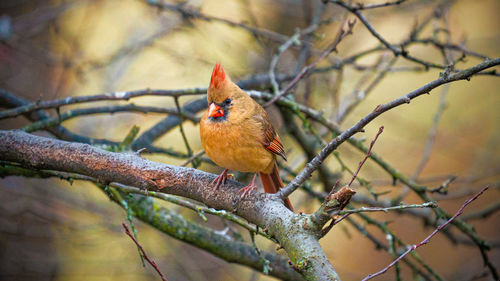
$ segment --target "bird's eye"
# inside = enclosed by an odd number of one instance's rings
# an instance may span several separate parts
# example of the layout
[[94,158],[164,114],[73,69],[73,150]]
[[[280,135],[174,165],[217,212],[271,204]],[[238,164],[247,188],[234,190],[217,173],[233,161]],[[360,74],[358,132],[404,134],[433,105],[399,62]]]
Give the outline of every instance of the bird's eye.
[[225,105],[229,105],[231,103],[231,99],[227,98],[229,99],[227,99],[224,101]]

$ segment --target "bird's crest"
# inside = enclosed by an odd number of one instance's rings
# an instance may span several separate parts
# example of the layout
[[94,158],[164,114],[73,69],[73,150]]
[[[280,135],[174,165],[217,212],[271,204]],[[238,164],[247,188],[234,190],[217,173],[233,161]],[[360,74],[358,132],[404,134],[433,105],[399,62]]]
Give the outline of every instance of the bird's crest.
[[226,79],[226,75],[224,70],[220,64],[221,63],[216,63],[213,69],[213,70],[210,83],[210,88],[213,88],[218,89],[222,86]]

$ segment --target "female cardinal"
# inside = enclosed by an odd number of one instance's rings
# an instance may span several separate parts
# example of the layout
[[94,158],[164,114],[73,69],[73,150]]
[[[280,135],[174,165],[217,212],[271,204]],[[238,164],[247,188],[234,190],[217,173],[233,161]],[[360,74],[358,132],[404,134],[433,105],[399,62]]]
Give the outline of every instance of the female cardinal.
[[[227,180],[227,169],[255,173],[249,185],[243,188],[242,198],[256,187],[255,179],[258,172],[265,192],[270,193],[275,193],[284,186],[280,178],[276,161],[277,154],[287,160],[280,138],[273,127],[265,110],[246,93],[235,84],[225,73],[224,69],[217,63],[213,70],[207,96],[209,108],[200,121],[200,132],[202,145],[206,153],[216,164],[225,168],[223,172],[213,181],[216,189]],[[287,197],[284,204],[293,211],[290,201]]]

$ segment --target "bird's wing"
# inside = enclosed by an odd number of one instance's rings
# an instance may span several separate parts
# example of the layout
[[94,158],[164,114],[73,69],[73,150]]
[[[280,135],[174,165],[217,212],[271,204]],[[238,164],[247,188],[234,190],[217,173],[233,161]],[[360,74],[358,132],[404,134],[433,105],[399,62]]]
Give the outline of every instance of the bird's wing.
[[267,115],[262,108],[262,114],[258,114],[254,115],[254,120],[261,124],[262,132],[263,132],[261,144],[269,151],[273,153],[282,157],[286,160],[286,156],[283,145],[279,137],[271,123]]

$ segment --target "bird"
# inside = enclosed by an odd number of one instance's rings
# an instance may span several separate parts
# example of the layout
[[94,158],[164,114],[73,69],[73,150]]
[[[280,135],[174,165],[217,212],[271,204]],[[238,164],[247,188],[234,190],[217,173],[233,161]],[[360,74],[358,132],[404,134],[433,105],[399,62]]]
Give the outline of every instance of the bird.
[[[220,63],[216,63],[213,69],[207,93],[208,110],[204,113],[200,121],[200,137],[203,148],[208,157],[217,165],[224,168],[223,172],[211,183],[216,190],[226,182],[228,170],[254,173],[251,182],[240,190],[242,199],[247,194],[252,192],[256,187],[255,183],[256,175],[259,174],[265,193],[275,193],[284,186],[279,174],[276,158],[281,156],[286,162],[286,156],[282,142],[263,107],[254,100],[244,91],[235,84],[226,73]],[[294,211],[289,198],[285,198],[284,203],[287,208]]]

